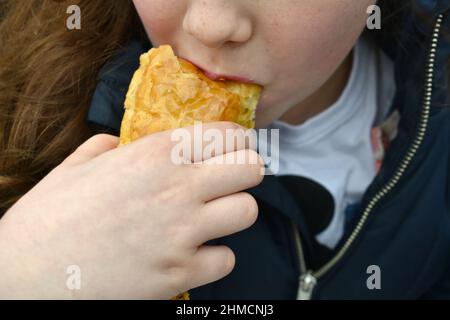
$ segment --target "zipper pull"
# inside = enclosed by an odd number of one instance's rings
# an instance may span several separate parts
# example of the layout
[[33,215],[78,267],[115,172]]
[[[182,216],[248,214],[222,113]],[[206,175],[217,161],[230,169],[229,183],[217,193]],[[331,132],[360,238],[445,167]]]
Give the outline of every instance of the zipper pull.
[[311,271],[308,271],[300,276],[299,280],[299,284],[297,296],[297,300],[310,300],[314,289],[317,283],[317,279],[312,275]]

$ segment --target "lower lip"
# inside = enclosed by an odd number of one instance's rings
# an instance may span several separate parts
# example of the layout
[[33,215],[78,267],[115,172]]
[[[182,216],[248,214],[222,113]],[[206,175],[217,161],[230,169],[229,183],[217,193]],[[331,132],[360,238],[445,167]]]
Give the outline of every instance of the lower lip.
[[183,59],[187,61],[195,66],[204,73],[204,75],[213,81],[234,81],[238,82],[251,84],[255,83],[255,82],[247,78],[239,76],[225,76],[210,72],[197,65],[197,64],[190,60],[183,57],[182,59]]
[[206,76],[210,79],[214,81],[234,81],[244,83],[254,83],[254,82],[247,78],[238,76],[224,76],[213,73],[208,71],[202,70]]

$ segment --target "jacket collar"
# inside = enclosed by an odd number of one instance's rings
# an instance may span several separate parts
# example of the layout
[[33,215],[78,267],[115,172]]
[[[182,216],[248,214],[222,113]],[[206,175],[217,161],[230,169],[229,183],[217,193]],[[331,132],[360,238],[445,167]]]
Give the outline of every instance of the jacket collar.
[[390,34],[377,42],[394,61],[395,69],[396,94],[394,100],[394,107],[399,110],[402,116],[401,124],[406,134],[412,136],[418,121],[418,115],[422,106],[424,94],[425,74],[428,70],[428,60],[431,47],[431,40],[436,20],[439,15],[444,15],[444,20],[435,59],[432,108],[437,108],[450,105],[449,74],[448,62],[450,58],[450,0],[415,0],[399,19],[401,19],[402,31],[395,34]]

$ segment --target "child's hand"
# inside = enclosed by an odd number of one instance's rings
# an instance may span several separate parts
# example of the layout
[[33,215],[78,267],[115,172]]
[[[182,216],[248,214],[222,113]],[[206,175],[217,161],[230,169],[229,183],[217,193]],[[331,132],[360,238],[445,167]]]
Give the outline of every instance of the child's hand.
[[[234,255],[228,247],[203,246],[206,241],[240,231],[252,225],[257,218],[257,204],[250,194],[238,192],[259,184],[262,180],[262,161],[257,153],[248,149],[226,150],[220,157],[227,153],[248,153],[256,164],[196,164],[176,165],[169,159],[173,145],[168,131],[149,136],[117,149],[118,139],[107,135],[97,135],[85,143],[13,206],[0,221],[0,297],[41,298],[170,298],[181,292],[223,278],[234,268]],[[223,131],[227,129],[243,129],[230,123],[220,122],[203,125],[204,129],[213,127]],[[71,284],[76,286],[79,274],[80,290],[71,290]]]

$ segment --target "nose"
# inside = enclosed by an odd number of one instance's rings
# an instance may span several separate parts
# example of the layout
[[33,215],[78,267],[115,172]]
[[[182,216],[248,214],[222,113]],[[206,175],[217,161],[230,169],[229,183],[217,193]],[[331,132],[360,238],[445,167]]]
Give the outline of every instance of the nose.
[[206,46],[212,48],[217,48],[229,43],[244,43],[250,39],[253,32],[253,28],[251,18],[245,14],[243,10],[239,10],[239,0],[237,2],[228,0],[191,0],[183,21],[183,30],[194,37]]

